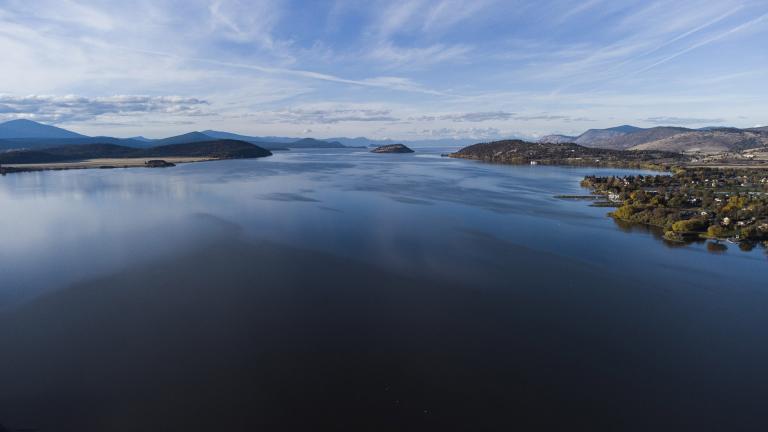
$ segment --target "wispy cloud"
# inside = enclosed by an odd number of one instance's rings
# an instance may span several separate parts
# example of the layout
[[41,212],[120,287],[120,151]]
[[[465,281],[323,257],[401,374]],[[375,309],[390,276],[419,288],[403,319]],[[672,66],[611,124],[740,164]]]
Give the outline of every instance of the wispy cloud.
[[6,120],[16,118],[25,118],[54,123],[63,123],[77,121],[90,121],[103,115],[121,116],[153,113],[158,114],[196,116],[209,114],[202,108],[208,105],[207,101],[195,98],[189,98],[177,96],[149,96],[121,95],[93,98],[71,95],[64,96],[34,95],[21,97],[6,95],[0,95],[0,115]]
[[682,33],[663,43],[648,52],[641,54],[641,56],[647,56],[690,36],[708,28],[730,17],[741,10],[742,6],[738,6],[718,16],[713,19]]
[[454,122],[482,122],[496,120],[508,120],[514,117],[514,113],[499,111],[494,112],[480,112],[458,113],[412,117],[407,120],[414,121],[429,121],[444,120]]
[[669,56],[663,58],[642,69],[638,70],[635,74],[643,73],[677,58],[692,51],[713,43],[744,30],[759,23],[765,22],[768,17],[768,12],[756,18],[734,27],[726,31],[720,33],[712,37],[707,38],[702,41],[693,44],[684,49],[677,52]]
[[585,117],[574,117],[569,115],[541,113],[539,114],[519,114],[502,111],[495,111],[493,112],[479,112],[457,113],[434,115],[425,115],[407,118],[410,121],[417,121],[428,122],[439,121],[462,122],[471,122],[476,123],[490,121],[502,122],[509,121],[521,122],[538,121],[545,121],[550,122],[554,121],[569,122],[586,122],[595,120]]
[[443,32],[474,17],[484,10],[492,10],[493,5],[498,4],[498,0],[474,0],[470,2],[462,0],[395,0],[389,2],[385,2],[382,8],[371,8],[372,13],[376,18],[371,26],[373,35],[381,40],[388,40],[398,34],[420,32],[426,33]]
[[642,120],[648,123],[659,125],[697,125],[720,124],[725,123],[726,120],[719,118],[700,118],[678,117],[653,117]]
[[186,57],[164,52],[141,49],[137,49],[121,46],[113,46],[114,49],[138,52],[154,56],[171,58],[191,62],[203,63],[212,65],[251,70],[267,74],[282,76],[289,76],[335,83],[367,87],[386,88],[386,89],[434,95],[445,95],[445,93],[435,90],[425,88],[409,79],[400,77],[377,77],[361,79],[349,79],[330,74],[307,70],[273,67],[254,64],[225,61],[200,57]]
[[497,139],[503,136],[502,129],[490,127],[488,128],[445,128],[423,129],[418,132],[419,135],[424,137],[457,139],[458,138],[469,138],[481,140],[486,139]]
[[[254,135],[301,134],[306,128],[327,136],[375,134],[392,137],[431,134],[490,136],[496,128],[502,137],[513,131],[534,135],[647,120],[728,120],[741,127],[766,122],[768,90],[763,84],[768,65],[764,53],[768,4],[754,0],[629,0],[623,1],[505,0],[336,0],[332,2],[301,0],[138,0],[127,2],[111,0],[0,0],[0,48],[4,67],[0,67],[0,93],[16,99],[0,102],[0,117],[30,116],[47,121],[80,123],[88,133],[109,134],[111,126],[122,125],[126,133],[163,135],[212,127],[236,130]],[[150,102],[117,101],[115,95],[148,95]],[[182,98],[177,107],[162,97]]]
[[588,0],[582,2],[571,8],[565,10],[560,16],[555,18],[555,22],[562,24],[570,19],[588,11],[603,3],[605,0]]
[[456,25],[473,17],[483,10],[488,10],[494,6],[495,0],[474,0],[469,2],[462,0],[445,0],[441,1],[430,2],[430,6],[427,10],[423,21],[422,30],[427,33],[435,31],[443,31]]
[[671,46],[677,42],[687,38],[715,25],[735,14],[742,9],[741,5],[734,8],[719,15],[715,18],[675,36],[670,39],[665,41],[649,50],[630,57],[612,67],[611,70],[616,70],[628,64],[647,57],[662,50],[667,47]]
[[93,5],[71,0],[42,0],[37,2],[33,5],[28,2],[13,0],[9,0],[4,3],[3,8],[10,12],[23,12],[33,8],[35,12],[35,18],[40,21],[44,21],[50,24],[56,24],[62,26],[75,25],[102,31],[110,30],[116,27],[118,23],[110,14],[108,10],[97,5]]
[[439,43],[419,44],[415,43],[403,44],[395,41],[398,35],[419,33],[431,35],[443,32],[472,17],[492,4],[494,0],[477,0],[470,2],[459,0],[442,0],[436,1],[414,0],[400,0],[390,2],[380,10],[374,9],[375,20],[371,26],[365,54],[370,59],[384,63],[389,68],[397,67],[420,68],[461,58],[473,48],[467,44],[451,44]]
[[273,112],[256,113],[255,116],[267,119],[271,121],[285,122],[304,125],[309,124],[335,124],[349,122],[385,122],[396,121],[399,119],[392,116],[390,110],[358,109],[293,109]]
[[386,40],[396,33],[408,27],[412,20],[414,20],[424,5],[424,0],[401,0],[389,3],[382,11],[377,14],[379,18],[372,26],[373,32],[378,39]]
[[733,73],[704,77],[688,81],[692,81],[698,85],[713,85],[727,82],[740,81],[749,78],[768,75],[768,69],[758,69],[756,70],[750,70]]
[[280,2],[273,0],[253,0],[246,2],[235,0],[215,0],[208,7],[211,19],[211,26],[214,31],[222,30],[223,36],[237,42],[258,44],[262,47],[269,49],[273,48],[275,44],[273,29],[278,24],[283,6]]
[[430,65],[464,58],[467,53],[471,51],[471,47],[467,45],[453,45],[435,44],[424,47],[407,47],[397,46],[389,42],[385,42],[370,50],[368,54],[368,58],[382,62],[389,68],[405,66],[415,68],[421,68]]

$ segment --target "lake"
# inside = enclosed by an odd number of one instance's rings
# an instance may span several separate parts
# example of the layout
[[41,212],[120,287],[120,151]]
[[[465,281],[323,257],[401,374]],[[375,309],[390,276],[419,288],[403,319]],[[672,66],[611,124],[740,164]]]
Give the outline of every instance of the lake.
[[587,194],[578,183],[587,174],[624,174],[632,171],[538,166],[500,166],[439,156],[454,149],[418,148],[415,154],[373,154],[359,148],[278,152],[270,158],[188,164],[166,169],[87,170],[12,174],[0,178],[0,424],[12,430],[77,431],[314,429],[357,430],[509,430],[513,429],[624,430],[766,430],[768,393],[768,260],[764,248],[744,251],[729,243],[725,252],[700,243],[674,247],[644,228],[619,226],[588,201],[558,199],[554,196]]

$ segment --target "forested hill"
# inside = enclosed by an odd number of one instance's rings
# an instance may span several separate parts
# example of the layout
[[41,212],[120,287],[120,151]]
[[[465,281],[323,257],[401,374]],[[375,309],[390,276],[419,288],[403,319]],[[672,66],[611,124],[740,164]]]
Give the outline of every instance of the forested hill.
[[449,155],[450,157],[472,159],[495,163],[514,164],[568,165],[591,166],[639,167],[654,165],[669,165],[685,161],[686,157],[677,153],[661,151],[626,151],[586,147],[571,143],[535,143],[518,140],[506,140],[493,142],[476,144],[469,146]]
[[23,150],[0,153],[0,164],[19,164],[48,163],[107,158],[144,158],[167,157],[202,157],[216,159],[256,158],[270,156],[272,152],[247,142],[235,140],[213,140],[209,141],[167,145],[141,149],[111,144],[93,144],[64,146],[38,150]]

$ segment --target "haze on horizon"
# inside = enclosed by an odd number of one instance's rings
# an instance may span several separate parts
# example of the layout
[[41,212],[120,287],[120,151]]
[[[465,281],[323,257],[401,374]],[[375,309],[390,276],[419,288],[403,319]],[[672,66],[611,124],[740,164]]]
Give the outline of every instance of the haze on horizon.
[[193,130],[216,129],[254,135],[318,136],[360,136],[401,139],[534,137],[552,133],[575,134],[587,129],[629,124],[648,127],[657,125],[750,127],[768,124],[768,49],[768,2],[757,0],[666,0],[650,2],[642,0],[529,1],[477,0],[310,1],[304,0],[214,1],[0,0],[0,122],[23,117],[91,135],[164,137]]

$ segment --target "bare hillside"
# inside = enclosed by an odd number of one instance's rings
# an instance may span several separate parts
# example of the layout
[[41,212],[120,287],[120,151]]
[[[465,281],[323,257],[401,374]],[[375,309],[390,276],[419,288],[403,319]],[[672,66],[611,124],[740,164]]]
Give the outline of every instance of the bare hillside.
[[717,130],[684,132],[661,139],[633,146],[630,150],[657,150],[677,152],[690,152],[713,153],[737,151],[768,146],[768,133],[762,133],[758,131],[731,129],[719,129]]

